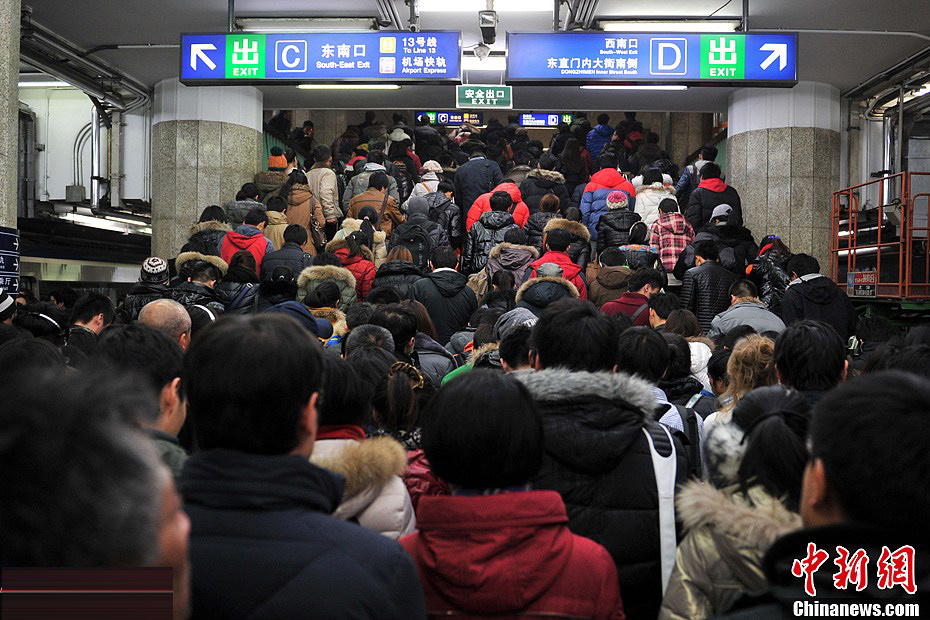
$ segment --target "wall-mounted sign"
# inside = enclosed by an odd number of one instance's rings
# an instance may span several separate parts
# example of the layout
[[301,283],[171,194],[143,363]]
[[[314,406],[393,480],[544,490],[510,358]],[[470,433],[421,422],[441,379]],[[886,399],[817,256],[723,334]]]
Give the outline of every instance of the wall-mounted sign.
[[459,32],[381,32],[354,33],[256,34],[188,34],[181,36],[180,81],[187,85],[211,85],[249,82],[378,81],[456,81],[460,79],[461,38]]
[[734,83],[764,83],[770,86],[789,86],[797,82],[797,38],[795,34],[710,34],[632,33],[601,32],[597,33],[508,33],[507,82],[567,82],[588,83],[595,82],[696,84],[705,85],[730,85]]
[[573,119],[573,114],[568,114],[525,113],[520,115],[519,120],[519,124],[524,127],[556,127],[561,123],[571,124]]
[[876,297],[877,285],[877,273],[873,271],[866,271],[862,272],[852,272],[847,275],[847,286],[852,292],[852,296],[858,298],[864,297],[868,298],[872,298]]
[[430,124],[449,125],[460,125],[467,123],[474,125],[483,125],[483,114],[479,112],[447,111],[425,111],[415,113],[415,118],[425,115],[430,118]]
[[0,227],[0,290],[3,290],[10,294],[14,294],[19,289],[19,274],[20,244],[19,233],[17,229],[4,227]]
[[468,84],[456,86],[456,108],[513,109],[512,87],[504,85],[479,85]]

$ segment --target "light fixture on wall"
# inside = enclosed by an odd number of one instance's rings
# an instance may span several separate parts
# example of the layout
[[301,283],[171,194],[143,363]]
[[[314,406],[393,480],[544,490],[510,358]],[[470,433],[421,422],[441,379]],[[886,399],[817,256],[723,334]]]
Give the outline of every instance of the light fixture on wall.
[[731,20],[722,20],[702,21],[698,19],[680,21],[650,20],[631,20],[627,21],[611,20],[597,21],[600,30],[611,32],[656,32],[705,33],[728,32],[736,31],[741,28],[742,22],[738,17]]
[[[419,12],[469,13],[483,11],[488,8],[486,0],[457,0],[453,2],[446,0],[419,0]],[[531,12],[542,13],[550,13],[554,10],[552,3],[547,3],[540,0],[494,0],[493,10],[498,13],[527,13]]]
[[402,86],[395,84],[334,84],[309,83],[305,84],[300,84],[296,87],[301,90],[399,90]]
[[631,90],[654,91],[683,91],[689,88],[685,85],[664,85],[582,85],[579,89],[586,90]]
[[235,21],[238,31],[256,33],[354,32],[378,29],[376,17],[337,17],[315,18],[271,17],[238,17]]

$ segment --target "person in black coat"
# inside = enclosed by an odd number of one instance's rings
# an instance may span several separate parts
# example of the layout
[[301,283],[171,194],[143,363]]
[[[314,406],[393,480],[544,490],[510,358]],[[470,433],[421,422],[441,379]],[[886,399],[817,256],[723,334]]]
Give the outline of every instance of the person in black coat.
[[462,222],[462,210],[452,201],[454,188],[453,184],[447,181],[440,181],[436,192],[430,193],[425,196],[429,208],[428,216],[431,221],[440,225],[445,232],[450,244],[457,249],[461,247],[463,231]]
[[729,292],[731,286],[739,277],[719,264],[719,255],[716,245],[709,241],[702,241],[694,245],[696,266],[685,271],[680,298],[682,309],[689,310],[695,314],[703,330],[708,331],[715,316],[730,307],[731,299]]
[[430,246],[425,254],[423,266],[426,267],[426,259],[432,251],[438,247],[450,245],[445,229],[442,225],[429,219],[428,215],[430,210],[429,203],[424,196],[411,197],[407,204],[407,218],[404,223],[394,228],[389,241],[389,247],[393,249],[405,235],[415,227],[422,229],[428,237]]
[[469,320],[478,307],[477,297],[468,286],[468,278],[455,270],[458,260],[454,251],[450,247],[446,246],[434,250],[430,260],[433,272],[420,279],[413,287],[413,298],[424,305],[436,329],[436,341],[445,346],[454,334],[464,329],[468,324]]
[[[455,174],[454,181],[456,203],[462,210],[466,214],[479,195],[489,192],[503,180],[503,174],[499,165],[486,157],[485,151],[479,145],[472,150],[470,160],[458,167]],[[462,215],[462,222],[466,218]]]
[[480,271],[487,263],[490,251],[495,246],[504,241],[504,236],[508,230],[520,228],[515,222],[512,214],[508,212],[513,202],[511,197],[506,191],[498,191],[491,195],[490,202],[491,211],[484,212],[465,237],[465,243],[462,255],[462,272],[467,275]]
[[547,224],[553,219],[560,217],[559,211],[561,203],[558,197],[553,194],[543,196],[538,205],[539,210],[532,214],[528,220],[525,229],[528,244],[534,246],[541,254],[544,250],[543,245],[544,232]]
[[[263,314],[237,317],[217,323],[194,340],[185,358],[184,389],[202,450],[189,458],[178,484],[190,519],[191,617],[205,619],[336,617],[399,619],[426,617],[422,591],[412,560],[396,542],[331,515],[342,499],[344,479],[309,462],[317,430],[317,403],[322,380],[323,354],[315,337],[292,319]],[[344,398],[359,398],[348,386]]]
[[736,190],[722,181],[721,176],[722,172],[720,166],[713,162],[707,162],[700,170],[701,181],[697,188],[691,193],[685,215],[695,231],[699,230],[711,220],[715,208],[721,205],[729,205],[733,212],[730,219],[731,224],[743,225],[743,217],[740,196]]
[[145,260],[141,268],[139,281],[131,288],[126,298],[117,310],[117,321],[121,323],[130,323],[138,319],[139,314],[144,306],[153,301],[170,297],[167,287],[170,280],[168,262],[158,257],[150,257]]
[[769,235],[762,240],[759,255],[753,262],[747,273],[759,291],[760,300],[764,302],[770,311],[779,316],[781,315],[782,300],[790,280],[787,271],[787,263],[792,253],[777,235]]
[[805,254],[796,254],[789,259],[787,269],[791,279],[782,300],[781,316],[786,326],[800,320],[818,320],[830,324],[845,342],[856,330],[858,316],[847,294],[830,279],[819,273],[820,267],[817,259]]
[[396,247],[389,252],[387,259],[377,270],[372,289],[387,286],[393,287],[400,294],[403,299],[413,299],[413,286],[424,276],[419,268],[412,263],[412,256],[406,248]]
[[538,160],[538,167],[529,171],[519,187],[524,202],[527,206],[531,215],[540,210],[539,202],[546,194],[553,194],[558,197],[560,204],[568,205],[571,198],[565,186],[565,177],[560,173],[553,170],[558,162],[557,158],[544,153]]
[[596,228],[598,234],[597,245],[597,250],[599,254],[609,247],[618,247],[630,243],[630,228],[637,222],[641,221],[641,216],[629,209],[629,196],[623,191],[614,191],[609,194],[607,198],[608,211],[599,218]]
[[[218,257],[191,253],[183,253],[178,256],[177,263],[180,267],[178,281],[176,285],[169,289],[169,297],[187,308],[196,305],[208,307],[214,314],[221,314],[225,312],[225,305],[215,292],[214,287],[216,283],[225,273],[228,268],[225,262]],[[187,254],[194,255],[188,259]]]
[[262,261],[261,270],[261,280],[263,281],[271,279],[271,275],[277,267],[288,267],[293,274],[297,274],[313,264],[313,257],[302,250],[308,239],[307,230],[299,225],[293,224],[286,227],[283,234],[284,244],[279,250],[266,254]]
[[221,281],[214,286],[214,291],[225,307],[227,313],[237,313],[242,314],[252,312],[259,289],[255,268],[255,260],[251,253],[244,250],[235,253],[230,260],[230,265],[228,270]]

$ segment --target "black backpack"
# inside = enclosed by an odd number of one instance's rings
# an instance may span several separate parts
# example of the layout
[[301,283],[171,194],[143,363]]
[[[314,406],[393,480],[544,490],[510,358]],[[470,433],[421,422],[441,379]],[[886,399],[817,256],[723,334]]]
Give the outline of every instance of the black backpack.
[[677,195],[678,201],[682,208],[683,211],[687,206],[691,194],[698,186],[700,182],[700,176],[696,167],[694,164],[686,166],[686,169],[689,173],[689,184],[681,189]]
[[683,432],[676,429],[670,429],[679,439],[683,443],[687,465],[687,474],[689,479],[700,479],[702,475],[702,464],[700,450],[700,438],[696,413],[694,409],[677,405],[672,405],[678,412],[682,420]]
[[431,242],[428,234],[419,224],[406,224],[398,232],[398,237],[394,247],[403,247],[410,251],[413,258],[412,262],[422,271],[428,271],[428,262],[431,249]]

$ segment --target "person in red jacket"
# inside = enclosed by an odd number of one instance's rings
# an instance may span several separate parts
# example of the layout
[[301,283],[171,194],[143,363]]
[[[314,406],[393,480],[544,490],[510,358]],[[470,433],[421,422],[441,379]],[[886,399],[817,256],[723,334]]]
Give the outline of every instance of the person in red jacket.
[[376,273],[371,252],[366,246],[359,246],[353,234],[344,239],[331,241],[326,245],[326,250],[336,255],[342,262],[342,266],[351,272],[356,281],[357,301],[363,301],[371,290]]
[[474,370],[440,388],[424,417],[433,421],[423,428],[423,447],[434,472],[454,488],[453,496],[422,496],[417,514],[418,532],[399,541],[415,561],[430,616],[537,617],[624,619],[615,565],[607,551],[594,541],[571,533],[562,497],[554,491],[532,491],[529,482],[542,467],[544,454],[542,416],[526,388],[505,374],[488,370]]
[[512,215],[516,224],[525,229],[525,227],[530,215],[528,208],[522,199],[522,195],[517,185],[510,181],[506,181],[501,183],[490,192],[480,195],[469,210],[467,215],[466,232],[471,230],[473,224],[479,220],[482,214],[491,210],[490,203],[490,199],[493,194],[498,191],[503,191],[508,193],[511,197],[513,204],[509,210]]
[[268,218],[264,210],[256,208],[249,211],[244,218],[244,223],[231,232],[227,232],[221,239],[219,246],[221,258],[228,264],[235,253],[244,250],[249,252],[255,257],[256,271],[256,276],[260,275],[261,265],[265,255],[275,251],[273,244],[263,233],[268,222]]
[[610,315],[625,314],[631,318],[634,326],[650,326],[649,315],[649,300],[652,295],[661,291],[664,285],[664,278],[658,270],[649,268],[642,268],[634,272],[628,281],[628,291],[616,299],[605,303],[600,310],[605,314]]
[[547,252],[529,266],[531,270],[527,278],[528,279],[537,277],[537,272],[540,266],[547,263],[556,264],[562,271],[562,277],[572,283],[578,289],[580,299],[587,299],[587,293],[585,281],[581,275],[582,268],[573,262],[567,251],[572,241],[572,235],[567,229],[555,228],[546,233],[544,242]]

